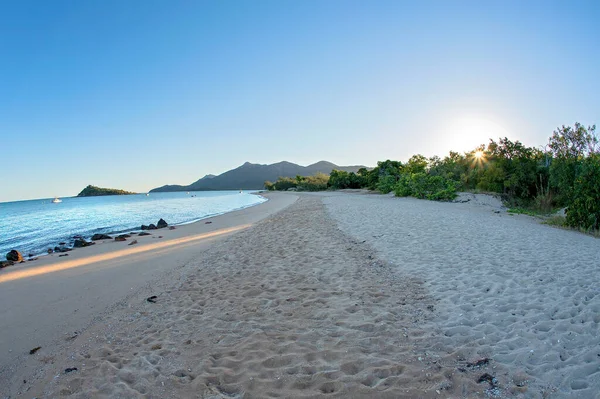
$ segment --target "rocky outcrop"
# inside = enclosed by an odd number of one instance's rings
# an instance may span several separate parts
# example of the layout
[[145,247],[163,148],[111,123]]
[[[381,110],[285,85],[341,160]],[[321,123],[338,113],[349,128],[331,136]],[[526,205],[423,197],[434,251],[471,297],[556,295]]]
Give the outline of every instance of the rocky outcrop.
[[13,266],[14,264],[14,262],[12,261],[6,260],[8,261],[0,261],[0,269],[10,266]]
[[21,253],[19,251],[15,250],[12,250],[8,252],[6,256],[7,261],[15,262],[19,262],[23,261],[23,257]]
[[92,241],[103,240],[108,239],[112,239],[112,237],[108,235],[104,234],[94,234],[91,238]]
[[165,220],[161,218],[158,222],[156,226],[159,229],[168,227],[168,225],[166,221]]
[[89,242],[82,238],[77,238],[79,239],[75,239],[74,244],[74,248],[81,248],[93,245],[96,243],[94,242]]

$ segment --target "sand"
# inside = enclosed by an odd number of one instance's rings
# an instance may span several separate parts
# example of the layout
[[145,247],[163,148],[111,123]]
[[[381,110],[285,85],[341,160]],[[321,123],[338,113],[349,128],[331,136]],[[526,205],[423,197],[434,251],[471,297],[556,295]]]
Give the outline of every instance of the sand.
[[[360,193],[307,194],[276,194],[282,209],[261,220],[257,218],[248,227],[215,238],[200,250],[203,240],[187,242],[197,255],[184,260],[167,258],[173,249],[165,248],[162,261],[170,266],[135,287],[102,312],[95,312],[86,329],[64,336],[54,352],[44,347],[34,355],[24,355],[11,363],[10,383],[0,387],[1,394],[12,397],[133,398],[457,398],[461,397],[594,398],[600,390],[598,321],[600,312],[597,266],[600,262],[599,240],[578,233],[545,227],[532,218],[508,215],[498,202],[480,196],[463,203],[439,203]],[[127,262],[109,273],[113,282],[135,264]],[[21,328],[36,326],[35,319],[22,322]],[[59,322],[67,324],[75,316],[69,313]],[[56,304],[50,301],[44,311],[56,310]],[[1,288],[29,279],[0,283]],[[102,269],[110,261],[101,260],[94,265]],[[70,273],[83,269],[79,267],[51,274]],[[50,290],[40,283],[36,288],[45,294]],[[156,295],[155,304],[145,300]]]
[[[168,280],[170,276],[211,247],[214,243],[279,211],[295,201],[296,196],[270,195],[268,201],[262,204],[190,224],[179,226],[174,230],[164,229],[153,231],[151,236],[139,237],[135,235],[124,242],[98,241],[96,245],[71,251],[67,258],[56,255],[40,257],[37,261],[17,265],[0,270],[0,326],[0,398],[26,391],[30,386],[30,382],[44,374],[46,366],[67,349],[74,339],[90,326],[101,322],[104,314],[111,311],[117,304],[137,295],[141,289],[151,291],[155,280]],[[38,345],[42,348],[33,357],[27,353]],[[137,244],[129,245],[133,240],[138,240]]]
[[509,215],[496,199],[484,196],[462,195],[461,200],[470,199],[467,203],[438,203],[405,198],[388,198],[381,196],[345,196],[333,194],[324,199],[329,213],[339,224],[341,228],[357,240],[365,240],[382,258],[394,263],[398,272],[423,278],[423,288],[435,301],[435,313],[428,325],[439,334],[438,338],[450,356],[466,358],[489,357],[497,368],[494,374],[498,379],[502,395],[516,394],[522,390],[524,397],[600,398],[600,272],[600,241],[592,237],[543,225],[536,218]]

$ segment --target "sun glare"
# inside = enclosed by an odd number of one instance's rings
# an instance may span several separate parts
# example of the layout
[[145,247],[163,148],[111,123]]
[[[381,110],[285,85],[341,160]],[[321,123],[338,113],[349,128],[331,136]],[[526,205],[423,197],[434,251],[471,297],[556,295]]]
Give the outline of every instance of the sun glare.
[[479,160],[483,159],[484,155],[483,151],[479,150],[474,153],[474,157]]
[[[487,144],[491,138],[496,140],[500,137],[511,137],[510,133],[504,128],[490,118],[479,116],[462,116],[451,119],[443,129],[445,133],[444,139],[446,150],[450,150],[460,152],[465,152],[470,151],[482,144]],[[482,152],[477,158],[482,159],[484,155]]]

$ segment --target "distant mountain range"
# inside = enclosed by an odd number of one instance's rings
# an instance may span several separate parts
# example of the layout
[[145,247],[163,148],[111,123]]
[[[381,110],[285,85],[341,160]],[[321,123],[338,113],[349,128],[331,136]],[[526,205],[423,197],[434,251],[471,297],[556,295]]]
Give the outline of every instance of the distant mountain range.
[[193,183],[187,186],[175,185],[167,185],[153,189],[149,192],[195,191],[224,190],[243,190],[260,189],[264,188],[264,182],[268,180],[274,182],[280,177],[309,176],[319,172],[329,174],[333,169],[351,172],[355,172],[364,167],[360,165],[354,166],[339,166],[327,161],[321,161],[308,166],[303,166],[288,162],[283,161],[275,164],[268,165],[254,164],[247,162],[237,168],[227,171],[218,176],[212,175],[207,175]]

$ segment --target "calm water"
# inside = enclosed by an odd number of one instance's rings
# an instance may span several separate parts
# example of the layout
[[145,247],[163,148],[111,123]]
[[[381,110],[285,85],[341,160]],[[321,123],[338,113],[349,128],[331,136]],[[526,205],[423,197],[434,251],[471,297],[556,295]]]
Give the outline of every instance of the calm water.
[[258,204],[267,200],[259,196],[235,191],[215,191],[213,192],[196,192],[158,193],[131,195],[72,198],[63,198],[61,203],[52,203],[52,199],[47,199],[0,203],[0,257],[4,260],[4,255],[12,249],[18,249],[25,256],[29,253],[38,255],[46,252],[48,248],[56,246],[60,242],[72,243],[74,234],[88,238],[97,233],[115,233],[139,230],[142,224],[157,223],[160,218],[165,219],[170,225],[187,223]]

